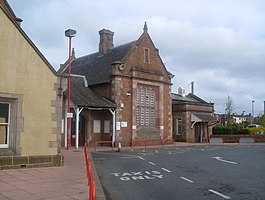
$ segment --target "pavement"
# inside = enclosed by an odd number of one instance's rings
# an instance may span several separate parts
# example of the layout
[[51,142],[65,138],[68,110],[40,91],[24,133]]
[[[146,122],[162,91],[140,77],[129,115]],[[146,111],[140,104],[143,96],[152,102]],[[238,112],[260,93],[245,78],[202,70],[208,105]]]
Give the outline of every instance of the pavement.
[[[85,159],[83,149],[81,146],[78,150],[74,149],[68,150],[62,149],[62,153],[64,156],[64,167],[32,168],[14,169],[0,170],[0,200],[47,200],[45,199],[54,200],[87,200],[89,188],[87,182]],[[95,169],[94,163],[92,161],[92,169],[96,184],[96,188],[97,200],[105,200],[105,196]],[[182,143],[178,142],[176,146],[190,146],[207,145],[207,143],[202,144],[186,143]],[[103,148],[99,147],[97,151],[112,150],[109,148]],[[88,150],[93,152],[93,147]],[[130,149],[130,147],[124,148],[121,149]]]
[[[69,150],[62,148],[62,153],[64,156],[64,167],[31,168],[1,170],[0,171],[0,200],[47,200],[45,199],[54,200],[87,200],[88,198],[89,188],[87,182],[86,168],[83,147],[77,149],[73,148]],[[92,161],[92,169],[96,184],[96,192],[97,200],[105,200],[105,196],[95,169],[94,163]],[[99,147],[97,150],[112,150],[109,148]],[[187,143],[179,143],[177,145],[187,145]],[[89,151],[93,151],[93,148],[89,148]],[[125,148],[130,150],[130,147]]]
[[[87,200],[88,198],[89,189],[87,180],[85,160],[83,148],[82,147],[77,150],[73,148],[69,150],[62,149],[62,153],[64,156],[64,167],[32,168],[0,170],[0,200],[47,200],[45,199],[54,200]],[[97,175],[93,169],[96,183],[97,187],[97,199],[104,199],[104,195],[101,188]]]

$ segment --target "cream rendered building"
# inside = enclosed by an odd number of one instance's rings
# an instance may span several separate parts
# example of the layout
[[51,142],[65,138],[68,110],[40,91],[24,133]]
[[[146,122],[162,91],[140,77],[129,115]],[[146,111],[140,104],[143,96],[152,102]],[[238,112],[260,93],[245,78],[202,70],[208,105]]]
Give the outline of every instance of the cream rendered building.
[[11,166],[35,166],[42,165],[46,166],[61,165],[63,158],[60,154],[61,143],[60,141],[61,135],[60,131],[62,110],[61,99],[57,94],[59,79],[55,71],[52,67],[24,32],[20,26],[21,20],[17,18],[5,0],[0,0],[0,36],[1,40],[0,45],[0,168],[11,168]]

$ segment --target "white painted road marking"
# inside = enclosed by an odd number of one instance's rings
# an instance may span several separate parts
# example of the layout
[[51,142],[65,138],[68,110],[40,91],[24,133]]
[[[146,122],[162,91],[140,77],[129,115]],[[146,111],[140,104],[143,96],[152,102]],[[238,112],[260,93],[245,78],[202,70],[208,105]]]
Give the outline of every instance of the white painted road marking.
[[156,165],[156,164],[152,162],[147,162],[150,164],[154,166]]
[[161,179],[163,178],[163,174],[160,173],[162,172],[156,171],[139,171],[135,172],[131,172],[117,173],[111,173],[111,175],[115,175],[114,176],[119,178],[122,181],[129,181],[134,180],[132,181],[142,180],[146,180]]
[[146,160],[142,157],[138,156],[139,159],[144,160]]
[[184,177],[179,177],[182,179],[188,182],[193,183],[195,182],[189,179]]
[[218,156],[214,157],[212,157],[220,161],[232,164],[238,164],[238,163],[231,161],[225,160]]
[[167,169],[163,168],[160,168],[163,170],[169,173],[171,173],[171,171]]
[[120,157],[125,159],[129,158],[127,159],[135,158],[139,158],[137,157]]
[[211,189],[207,190],[225,199],[232,199],[230,197],[216,191]]
[[105,160],[107,158],[94,158],[94,160]]

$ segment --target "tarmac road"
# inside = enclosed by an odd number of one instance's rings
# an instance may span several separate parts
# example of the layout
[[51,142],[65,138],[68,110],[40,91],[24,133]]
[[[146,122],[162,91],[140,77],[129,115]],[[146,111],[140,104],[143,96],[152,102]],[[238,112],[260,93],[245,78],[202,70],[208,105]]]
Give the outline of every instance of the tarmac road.
[[93,152],[92,156],[107,199],[114,200],[133,200],[137,199],[142,200],[160,200],[187,199],[191,200],[234,199],[241,200],[245,199],[252,200],[265,200],[265,145],[221,145],[217,146],[201,145],[200,146],[186,147],[151,148],[144,151],[140,149],[132,151],[128,150],[124,150],[121,152]]

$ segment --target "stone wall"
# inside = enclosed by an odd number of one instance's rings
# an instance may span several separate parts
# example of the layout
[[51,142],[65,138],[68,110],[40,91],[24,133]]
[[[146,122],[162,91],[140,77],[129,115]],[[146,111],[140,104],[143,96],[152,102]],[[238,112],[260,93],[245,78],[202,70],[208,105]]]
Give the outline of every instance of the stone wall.
[[64,162],[64,157],[61,155],[46,155],[42,156],[0,156],[0,170],[9,169],[29,168],[38,167],[46,167],[59,166],[63,166]]
[[246,138],[250,137],[254,137],[256,142],[265,142],[265,135],[211,135],[211,138],[224,138],[224,143],[238,143],[240,138],[244,137]]

